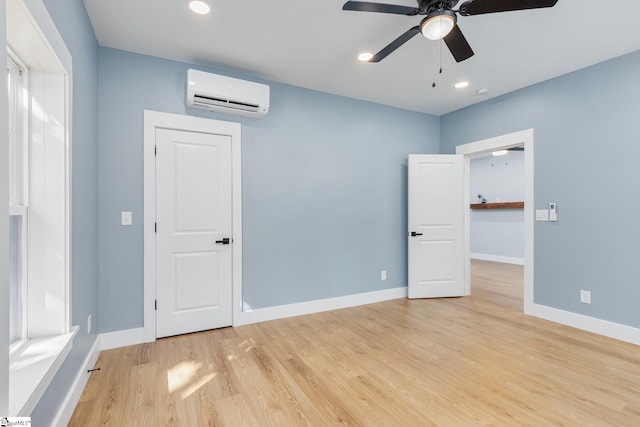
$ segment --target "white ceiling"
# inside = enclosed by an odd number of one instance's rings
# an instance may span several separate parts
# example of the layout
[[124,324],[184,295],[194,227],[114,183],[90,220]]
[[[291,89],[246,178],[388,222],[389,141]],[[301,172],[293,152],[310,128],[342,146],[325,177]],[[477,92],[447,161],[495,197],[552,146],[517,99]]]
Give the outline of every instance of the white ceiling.
[[[557,76],[640,49],[640,0],[599,1],[591,0],[561,0],[552,8],[463,17],[457,21],[476,54],[468,60],[457,64],[442,41],[429,41],[419,34],[379,63],[361,63],[355,57],[362,51],[377,52],[409,28],[419,23],[422,18],[376,13],[341,11],[344,0],[208,0],[213,12],[206,16],[195,15],[188,9],[188,0],[84,0],[100,45],[148,55],[208,66],[222,67],[256,77],[411,110],[440,115]],[[385,3],[415,6],[416,0],[381,0]],[[471,85],[463,90],[454,89],[452,84],[467,79]],[[477,96],[475,90],[489,88],[489,95]],[[442,56],[443,73],[438,75],[440,52]],[[437,86],[432,88],[434,75]]]

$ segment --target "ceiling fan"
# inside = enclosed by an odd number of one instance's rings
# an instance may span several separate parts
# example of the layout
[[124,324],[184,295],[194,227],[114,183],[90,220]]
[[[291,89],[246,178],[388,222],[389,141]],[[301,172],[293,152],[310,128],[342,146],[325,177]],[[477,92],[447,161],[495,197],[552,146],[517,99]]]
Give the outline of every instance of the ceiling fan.
[[347,1],[343,6],[342,10],[396,14],[411,16],[420,15],[426,15],[419,25],[412,27],[373,56],[368,62],[379,62],[402,45],[419,33],[432,40],[438,40],[443,39],[456,61],[461,62],[473,56],[474,52],[457,24],[457,15],[468,16],[501,12],[553,7],[559,0],[468,0],[461,4],[458,10],[453,9],[460,0],[418,0],[418,8],[409,6],[356,1]]

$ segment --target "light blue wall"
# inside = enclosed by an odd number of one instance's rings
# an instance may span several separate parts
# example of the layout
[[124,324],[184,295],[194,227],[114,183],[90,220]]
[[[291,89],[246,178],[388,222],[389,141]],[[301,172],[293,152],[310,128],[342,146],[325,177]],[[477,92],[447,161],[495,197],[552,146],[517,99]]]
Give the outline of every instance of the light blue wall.
[[[439,118],[271,82],[271,110],[264,119],[247,119],[185,108],[186,64],[100,47],[99,119],[100,123],[99,172],[100,246],[100,331],[106,332],[143,326],[143,109],[242,122],[243,212],[243,299],[252,309],[372,291],[406,285],[406,156],[410,153],[436,153],[439,148]],[[123,210],[132,210],[135,224],[127,228],[119,226],[119,213]],[[243,78],[250,77],[213,69],[204,70]],[[380,282],[380,272],[387,269],[388,281]]]
[[[638,196],[640,145],[640,78],[640,51],[638,51],[441,117],[441,152],[452,153],[457,145],[530,128],[535,128],[535,208],[545,208],[549,202],[557,202],[559,218],[557,223],[535,223],[535,303],[640,328],[640,271],[637,266],[640,258],[640,200]],[[591,290],[592,305],[579,304],[579,289]]]
[[[98,310],[98,261],[97,160],[98,127],[97,114],[98,45],[81,0],[43,0],[72,56],[73,74],[72,180],[71,184],[72,194],[72,269],[71,273],[72,287],[72,324],[81,326],[74,340],[71,352],[32,414],[32,425],[49,425],[53,417],[57,412],[79,369],[96,339]],[[86,333],[87,317],[90,313],[94,318],[94,326],[91,336]]]
[[[515,258],[520,260],[524,259],[524,213],[522,209],[479,209],[471,210],[470,239],[471,254],[477,254]],[[470,197],[472,203],[479,203],[477,195],[481,194],[489,202],[523,201],[525,192],[524,151],[509,151],[506,156],[477,158],[471,161],[470,182]]]

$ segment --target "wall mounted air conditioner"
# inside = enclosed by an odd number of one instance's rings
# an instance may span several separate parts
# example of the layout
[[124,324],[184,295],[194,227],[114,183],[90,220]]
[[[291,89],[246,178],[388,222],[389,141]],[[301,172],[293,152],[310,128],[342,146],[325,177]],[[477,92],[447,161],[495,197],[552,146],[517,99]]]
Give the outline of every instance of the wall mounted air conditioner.
[[187,74],[187,103],[189,107],[249,117],[262,118],[269,112],[270,87],[266,85],[190,69]]

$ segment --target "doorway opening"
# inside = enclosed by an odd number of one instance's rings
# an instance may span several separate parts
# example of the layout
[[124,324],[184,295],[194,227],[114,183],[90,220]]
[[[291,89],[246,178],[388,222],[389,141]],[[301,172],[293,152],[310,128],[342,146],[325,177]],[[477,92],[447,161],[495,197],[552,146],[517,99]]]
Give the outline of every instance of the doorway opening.
[[[465,180],[464,187],[465,207],[476,201],[477,195],[471,193],[470,177],[471,159],[482,157],[494,151],[508,149],[516,147],[524,147],[524,172],[525,176],[524,205],[524,278],[523,301],[523,312],[526,314],[530,313],[533,306],[534,284],[533,278],[534,264],[534,246],[533,242],[534,222],[534,134],[533,129],[526,130],[457,146],[456,153],[464,155],[465,165]],[[471,250],[470,241],[471,233],[470,224],[471,218],[470,209],[466,208],[465,213],[465,292],[468,296],[471,292]]]

